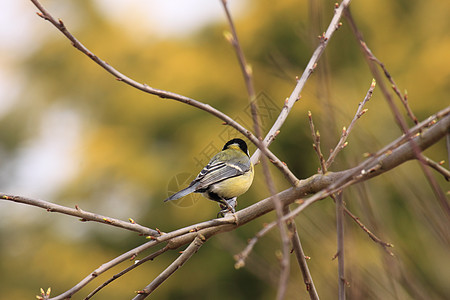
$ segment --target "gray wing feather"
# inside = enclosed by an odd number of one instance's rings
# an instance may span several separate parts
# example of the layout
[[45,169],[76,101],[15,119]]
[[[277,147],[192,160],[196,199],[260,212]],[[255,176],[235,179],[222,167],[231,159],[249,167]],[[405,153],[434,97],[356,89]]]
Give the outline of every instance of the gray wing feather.
[[191,184],[190,186],[176,193],[164,200],[164,202],[174,200],[176,200],[189,194],[194,192],[196,189],[198,184]]
[[197,176],[190,184],[188,187],[178,192],[164,200],[165,201],[175,200],[194,192],[201,191],[209,187],[209,186],[227,179],[241,175],[250,170],[251,163],[249,159],[243,160],[240,159],[231,163],[225,163],[214,158],[202,169],[202,170]]
[[205,188],[211,185],[229,178],[235,177],[243,174],[250,169],[250,163],[247,164],[238,162],[233,164],[227,164],[221,163],[220,167],[212,169],[208,172],[207,171],[199,181],[199,185],[197,189]]

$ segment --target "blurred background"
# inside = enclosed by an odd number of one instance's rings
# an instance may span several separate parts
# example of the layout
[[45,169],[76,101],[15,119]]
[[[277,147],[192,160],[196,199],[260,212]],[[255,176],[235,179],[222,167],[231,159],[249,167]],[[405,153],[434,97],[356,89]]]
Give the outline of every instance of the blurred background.
[[[0,191],[44,200],[125,220],[132,218],[142,225],[167,231],[214,218],[218,211],[218,205],[197,195],[175,203],[163,203],[169,192],[185,186],[227,139],[240,135],[213,116],[183,104],[146,94],[121,83],[71,46],[69,41],[49,23],[36,16],[37,9],[28,1],[9,1],[2,6],[0,26]],[[248,128],[252,128],[245,86],[232,48],[222,36],[228,28],[220,1],[139,1],[98,0],[94,1],[42,1],[55,18],[61,18],[72,33],[95,54],[129,77],[153,87],[178,93],[212,105],[235,119]],[[346,206],[370,229],[383,240],[395,244],[393,258],[376,244],[350,219],[346,219],[346,279],[349,283],[348,297],[352,299],[446,299],[450,293],[450,238],[448,222],[416,162],[409,162],[384,175],[348,189],[345,195]],[[0,200],[0,299],[33,299],[41,288],[51,287],[54,296],[70,288],[101,264],[144,242],[144,238],[134,233],[91,222],[83,223],[75,218]],[[446,1],[352,1],[351,10],[372,51],[387,67],[401,89],[407,90],[411,107],[420,121],[449,105],[450,79],[450,4]],[[303,70],[333,14],[334,1],[242,1],[229,1],[241,43],[253,70],[263,128],[267,132]],[[307,111],[312,111],[316,127],[321,133],[322,151],[326,153],[337,144],[343,127],[348,125],[373,80],[346,20],[334,36],[271,149],[301,179],[317,173],[318,161],[312,147]],[[182,268],[154,292],[153,299],[273,299],[276,294],[279,268],[276,254],[280,249],[279,232],[273,231],[258,242],[245,268],[235,270],[233,258],[265,223],[275,220],[272,213],[234,231],[213,238]],[[313,278],[321,299],[337,299],[337,261],[331,259],[336,252],[335,205],[329,198],[310,206],[296,219]],[[367,106],[369,110],[358,122],[349,138],[349,145],[339,155],[331,171],[345,170],[364,160],[363,154],[376,151],[402,134],[378,88]],[[95,299],[127,299],[150,282],[180,254],[173,251],[141,266],[101,291]],[[256,166],[255,184],[239,201],[238,210],[268,196],[260,166]],[[296,261],[292,255],[288,299],[308,298]],[[80,300],[105,280],[131,263],[116,267],[74,296]],[[438,162],[447,158],[443,139],[424,153]],[[289,186],[274,167],[272,171],[279,192]],[[445,193],[449,186],[442,176],[432,171]]]

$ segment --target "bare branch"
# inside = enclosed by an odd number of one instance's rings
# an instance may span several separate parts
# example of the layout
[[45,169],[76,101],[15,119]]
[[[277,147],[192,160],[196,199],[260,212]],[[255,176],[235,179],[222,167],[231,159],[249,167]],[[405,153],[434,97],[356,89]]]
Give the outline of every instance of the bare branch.
[[[293,91],[288,99],[286,99],[285,103],[277,119],[265,137],[264,143],[269,146],[274,139],[287,118],[294,104],[300,99],[300,95],[308,79],[314,71],[321,56],[327,46],[330,39],[334,33],[341,25],[340,20],[346,7],[350,4],[350,0],[343,0],[340,5],[336,7],[333,17],[327,29],[320,38],[320,42],[309,61],[301,77],[297,81],[297,83]],[[252,162],[257,162],[261,154],[260,151],[256,150],[252,157]]]
[[326,163],[326,168],[329,168],[333,162],[337,154],[347,145],[346,141],[348,136],[353,128],[356,122],[367,110],[368,109],[363,109],[364,105],[371,99],[373,92],[374,89],[376,85],[376,81],[373,79],[370,87],[363,101],[359,103],[358,108],[353,119],[347,129],[344,126],[341,137],[338,143],[330,155]]
[[[309,178],[304,180],[295,188],[291,188],[279,193],[278,197],[283,201],[283,205],[288,205],[310,193],[316,193],[315,195],[307,199],[299,201],[300,205],[289,213],[284,215],[283,220],[286,221],[293,218],[314,202],[325,198],[355,183],[364,181],[388,171],[407,161],[411,160],[415,158],[414,151],[406,136],[404,135],[386,146],[371,157],[354,168],[339,172],[329,172],[325,175],[317,174]],[[450,106],[410,129],[410,134],[415,135],[419,130],[423,133],[414,137],[414,141],[423,150],[427,148],[441,138],[445,136],[450,128]],[[258,211],[251,211],[258,216],[264,214],[273,209],[271,199],[267,198],[251,206],[237,212],[240,221],[240,225],[249,221],[246,212],[254,207]],[[262,230],[249,243],[256,243],[259,238],[275,227],[276,223],[271,222]],[[442,118],[440,121],[436,122],[436,118]]]
[[401,101],[404,106],[406,111],[408,115],[413,121],[416,125],[419,122],[409,106],[407,94],[402,95],[392,76],[390,74],[383,63],[377,58],[375,57],[371,51],[363,41],[361,45],[365,52],[367,57],[371,60],[374,61],[380,66],[384,73],[386,78],[389,80],[395,93]]
[[[346,186],[375,177],[415,157],[407,136],[401,136],[368,159],[354,168],[339,172],[329,172],[325,174],[317,174],[306,180],[302,180],[297,187],[288,189],[277,194],[283,206],[288,205],[308,194],[317,193],[303,202],[300,206],[291,212],[283,216],[283,222],[288,221],[314,202],[336,192]],[[143,251],[168,240],[170,249],[175,249],[187,243],[191,243],[199,233],[208,238],[217,234],[235,229],[273,210],[274,206],[273,199],[269,197],[237,212],[233,216],[229,214],[222,218],[196,224],[164,234],[158,237],[152,237],[152,240],[121,255],[97,268],[72,288],[52,299],[64,299],[69,298],[101,274],[122,262],[136,256]],[[446,135],[450,129],[450,106],[410,129],[410,134],[415,136],[414,140],[422,150],[428,148]],[[267,231],[276,226],[276,221],[267,225]],[[420,136],[415,134],[421,132]]]
[[98,292],[112,282],[135,268],[148,261],[153,259],[169,250],[171,248],[166,245],[166,246],[140,260],[136,261],[134,264],[120,272],[120,273],[116,274],[93,291],[84,299],[87,300],[91,298]]
[[[285,297],[290,268],[289,243],[289,238],[284,223],[280,220],[283,216],[283,207],[280,201],[276,195],[276,191],[274,183],[270,173],[268,164],[266,160],[267,154],[267,145],[261,142],[260,141],[257,146],[265,155],[262,160],[262,164],[265,181],[273,200],[277,216],[277,223],[280,233],[282,244],[282,251],[283,255],[280,264],[281,270],[277,295],[277,299],[281,300]],[[251,68],[247,63],[244,53],[240,45],[236,30],[230,13],[227,4],[227,0],[222,0],[222,2],[231,31],[232,36],[228,38],[234,47],[245,81],[247,88],[255,133],[259,141],[261,137],[261,131],[256,103],[256,99],[253,82]],[[288,177],[292,185],[295,186],[299,181],[296,177],[294,178]]]
[[[52,24],[69,39],[74,47],[86,55],[108,72],[113,75],[116,79],[142,91],[159,97],[165,99],[170,99],[184,103],[200,109],[213,115],[225,122],[226,125],[230,125],[249,139],[254,144],[258,147],[260,140],[247,129],[227,115],[209,105],[185,96],[170,92],[150,87],[149,85],[140,83],[128,77],[117,70],[94,54],[69,32],[61,19],[57,20],[40,4],[38,0],[30,0],[40,11],[38,15]],[[285,164],[279,159],[268,149],[265,150],[266,154],[271,162],[282,172],[292,185],[298,184],[298,180]]]
[[176,249],[187,243],[190,243],[195,238],[196,232],[206,228],[212,229],[220,225],[230,225],[237,221],[231,214],[223,218],[217,219],[196,224],[167,233],[163,233],[160,237],[151,237],[152,240],[127,252],[122,254],[106,263],[103,264],[92,272],[73,287],[65,292],[55,297],[51,298],[53,300],[60,300],[69,298],[97,277],[115,266],[127,260],[134,258],[140,253],[161,243],[168,241],[167,247],[170,249]]
[[[311,300],[319,300],[319,297],[307,264],[305,255],[302,247],[295,220],[292,219],[288,221],[288,227],[291,232],[291,240],[294,252],[296,256],[302,274],[306,289],[308,291]],[[290,212],[289,211],[289,207],[285,207],[286,213]]]
[[[383,148],[361,164],[351,169],[339,172],[329,172],[325,175],[317,174],[308,179],[304,180],[295,188],[291,188],[277,194],[283,205],[286,206],[307,194],[318,193],[304,201],[301,205],[288,214],[284,215],[283,220],[285,222],[292,218],[312,203],[327,196],[348,185],[377,176],[405,162],[414,158],[414,153],[406,136],[402,136]],[[64,299],[70,297],[98,276],[113,267],[126,260],[136,256],[143,251],[168,240],[170,249],[174,249],[192,241],[199,232],[208,238],[216,234],[232,230],[245,224],[256,218],[273,210],[274,206],[273,199],[269,197],[237,212],[233,216],[227,215],[223,218],[200,223],[183,228],[155,237],[150,241],[123,254],[97,268],[71,289],[51,299]],[[410,134],[415,135],[414,140],[421,149],[425,149],[432,145],[445,136],[450,129],[450,106],[410,129]],[[267,231],[276,226],[276,222],[267,225]],[[10,200],[1,196],[0,199]]]
[[171,264],[159,275],[148,285],[142,290],[138,291],[138,295],[132,299],[137,300],[144,299],[153,291],[172,274],[177,270],[182,267],[187,260],[188,260],[196,253],[206,240],[205,237],[199,234],[174,262]]
[[376,65],[374,64],[372,56],[370,56],[371,51],[367,51],[368,48],[353,18],[348,7],[345,11],[345,15],[355,36],[358,41],[365,56],[366,60],[373,75],[379,84],[379,86],[389,106],[398,125],[404,134],[408,137],[409,143],[411,143],[415,158],[419,161],[419,164],[438,201],[445,212],[448,218],[450,218],[450,206],[442,190],[435,179],[430,172],[426,165],[425,161],[419,147],[415,143],[410,133],[406,122],[400,113],[394,102],[390,93],[384,83],[381,75]]
[[394,256],[394,254],[387,248],[394,247],[394,245],[383,241],[374,234],[360,221],[358,217],[357,217],[349,210],[344,206],[344,210],[346,214],[350,216],[360,227],[363,231],[367,233],[370,238],[375,242],[382,246],[383,248],[389,255]]
[[[235,49],[236,56],[237,56],[240,68],[243,75],[249,97],[251,104],[255,99],[255,92],[253,83],[251,66],[247,62],[239,41],[236,29],[227,4],[227,0],[221,0],[227,19],[231,31],[231,35],[227,34],[225,36],[226,38],[231,44]],[[255,116],[252,111],[253,122],[255,122]],[[256,136],[259,138],[259,135]]]
[[327,168],[325,160],[320,147],[320,134],[318,130],[316,132],[312,117],[312,113],[308,110],[308,115],[309,123],[311,131],[311,134],[313,138],[313,147],[319,159],[320,165],[320,172],[321,174],[325,174],[327,172]]
[[75,206],[75,209],[42,200],[28,198],[26,197],[12,195],[0,193],[0,200],[6,200],[38,207],[45,209],[49,212],[56,212],[81,218],[80,221],[92,221],[126,229],[132,231],[137,232],[144,235],[156,237],[160,235],[159,231],[145,227],[136,223],[132,219],[128,222],[113,218],[89,212],[82,210],[79,206]]
[[450,171],[446,169],[443,167],[442,166],[444,162],[445,161],[438,162],[440,163],[435,162],[429,158],[425,156],[424,155],[424,159],[427,165],[434,169],[443,175],[446,180],[449,181],[450,179]]
[[238,269],[245,266],[245,262],[247,258],[253,249],[254,245],[258,242],[259,238],[263,236],[269,231],[275,227],[277,223],[273,222],[269,224],[271,225],[265,225],[263,229],[262,229],[257,233],[256,233],[254,237],[249,240],[247,245],[244,249],[244,250],[234,256],[235,261],[236,259],[235,268]]
[[345,300],[345,282],[346,284],[345,275],[344,248],[344,217],[343,219],[344,211],[342,191],[338,193],[336,197],[332,196],[334,198],[336,205],[336,219],[337,241],[337,251],[336,256],[338,259],[338,290],[339,288],[338,299],[341,300]]

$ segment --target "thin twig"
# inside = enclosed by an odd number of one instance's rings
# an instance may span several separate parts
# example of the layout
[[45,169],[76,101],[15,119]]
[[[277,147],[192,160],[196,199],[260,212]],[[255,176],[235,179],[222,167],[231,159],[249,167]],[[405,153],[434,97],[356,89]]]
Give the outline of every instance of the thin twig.
[[[265,181],[273,200],[277,216],[277,223],[280,233],[282,244],[282,251],[283,255],[280,264],[280,270],[281,268],[277,297],[278,300],[284,299],[287,288],[287,284],[289,277],[290,266],[289,245],[289,238],[284,223],[280,220],[283,216],[283,207],[280,200],[276,195],[276,191],[274,183],[270,173],[268,164],[266,159],[267,155],[267,146],[260,141],[257,146],[266,156],[261,159]],[[253,78],[251,68],[246,61],[244,53],[240,45],[237,33],[226,0],[222,0],[223,5],[231,31],[231,38],[229,35],[228,39],[234,47],[246,85],[250,104],[255,134],[259,140],[261,137],[261,129],[259,123],[259,118],[256,103],[256,97],[253,82]],[[297,178],[290,182],[295,186],[298,182]]]
[[345,286],[346,282],[345,277],[345,272],[344,249],[344,220],[343,215],[344,215],[342,191],[337,194],[335,198],[336,206],[336,219],[337,241],[337,251],[336,256],[338,259],[338,300],[345,300]]
[[364,42],[361,45],[369,59],[376,62],[381,68],[384,72],[385,76],[391,84],[394,91],[402,103],[408,115],[413,121],[416,124],[418,124],[418,121],[412,110],[409,105],[407,93],[406,92],[403,96],[401,93],[398,87],[390,73],[386,68],[384,64],[376,57],[375,57],[371,51]]
[[442,166],[444,163],[444,161],[442,161],[438,163],[425,156],[424,155],[424,159],[427,165],[431,167],[443,175],[446,180],[449,181],[450,179],[450,171],[446,169]]
[[321,174],[325,174],[327,172],[327,168],[325,160],[323,155],[321,151],[320,142],[320,134],[318,130],[316,132],[312,117],[312,113],[308,110],[308,115],[309,123],[311,131],[311,134],[313,138],[313,147],[319,159],[320,165],[320,172]]
[[[283,221],[287,221],[295,217],[311,204],[317,201],[325,198],[351,185],[368,179],[378,175],[398,166],[399,160],[404,162],[414,158],[414,151],[409,143],[407,137],[403,135],[374,154],[370,158],[353,168],[345,171],[333,173],[329,172],[325,175],[314,175],[313,177],[303,180],[297,188],[284,191],[278,194],[280,198],[287,201],[284,205],[291,203],[308,193],[318,192],[309,198],[302,200],[300,205],[289,213],[284,215]],[[439,139],[445,136],[450,127],[450,107],[449,107],[428,118],[411,129],[409,133],[413,134],[423,130],[429,128],[420,135],[414,137],[416,143],[422,150],[426,149],[427,142],[435,139]],[[270,222],[249,241],[248,246],[238,257],[240,265],[259,239],[276,226],[276,222]],[[257,202],[258,207],[261,211],[257,214],[264,214],[267,209],[263,209],[263,205],[269,205],[266,201],[270,201],[270,198]],[[239,219],[241,224],[246,222],[245,213],[247,209],[251,209],[252,206],[239,211]],[[330,177],[334,178],[326,185],[323,186],[319,183]],[[436,123],[436,118],[443,118]],[[315,183],[319,184],[317,187]]]
[[177,270],[183,266],[185,262],[191,258],[199,249],[205,241],[204,237],[199,235],[190,244],[174,262],[173,262],[161,273],[148,285],[143,289],[137,292],[139,294],[132,300],[137,300],[144,299],[162,283],[172,274]]
[[0,200],[6,200],[38,207],[42,208],[50,212],[55,212],[77,217],[79,217],[81,221],[92,221],[117,227],[140,233],[140,234],[150,236],[156,237],[160,236],[160,232],[158,231],[138,224],[132,219],[128,222],[113,218],[89,212],[82,210],[79,206],[75,206],[75,208],[71,208],[57,204],[42,200],[37,199],[33,199],[21,196],[0,193]]
[[346,141],[357,120],[368,110],[366,109],[363,110],[364,105],[371,99],[376,83],[375,79],[373,79],[370,87],[363,101],[359,103],[358,108],[353,119],[348,127],[349,128],[344,127],[342,133],[341,137],[338,143],[331,153],[326,163],[326,168],[329,168],[333,162],[336,156],[343,148],[347,146],[348,143]]
[[[311,300],[320,300],[311,275],[306,261],[306,257],[303,250],[297,228],[294,218],[286,222],[291,233],[291,241],[293,248],[295,254],[302,274],[303,280],[305,284],[306,290],[308,291]],[[289,207],[285,206],[285,213],[289,213]]]
[[158,256],[164,253],[168,250],[171,249],[167,246],[166,246],[149,255],[144,258],[137,261],[134,264],[115,275],[91,292],[85,299],[86,300],[90,299],[98,292],[112,282],[117,279],[144,263],[150,260],[152,260]]
[[236,56],[237,56],[242,75],[243,75],[247,90],[247,92],[250,98],[250,102],[254,101],[255,91],[252,77],[252,73],[251,66],[247,62],[239,41],[236,29],[227,4],[227,0],[221,0],[227,19],[231,31],[231,35],[227,34],[225,36],[226,38],[231,44],[235,49]]
[[284,299],[286,293],[290,270],[289,239],[285,224],[282,220],[284,214],[283,211],[283,205],[276,193],[274,183],[271,177],[268,164],[266,159],[264,156],[262,159],[262,163],[265,180],[271,194],[277,216],[277,224],[278,228],[279,228],[282,246],[282,256],[280,262],[280,273],[279,284],[277,294],[277,299],[279,300]]
[[266,225],[251,238],[248,242],[246,247],[239,253],[233,256],[236,261],[235,266],[236,270],[245,266],[245,262],[249,255],[260,238],[263,236],[277,225],[276,221],[269,224],[271,225]]
[[446,136],[446,140],[447,152],[447,158],[449,167],[450,169],[450,134],[449,132]]
[[347,8],[345,11],[345,15],[349,23],[355,37],[358,41],[365,56],[366,60],[373,75],[379,84],[379,86],[384,96],[399,127],[406,136],[413,149],[415,157],[419,162],[419,165],[434,193],[439,203],[449,219],[450,219],[450,206],[444,193],[427,167],[422,154],[419,148],[411,135],[406,122],[400,113],[393,100],[389,91],[385,85],[381,75],[376,65],[374,64],[373,59],[369,54],[373,52],[367,52],[368,47],[351,14],[350,10]]
[[[70,298],[76,293],[97,277],[117,265],[136,256],[143,251],[162,243],[168,241],[168,245],[169,249],[175,249],[183,245],[182,241],[174,241],[177,237],[191,233],[195,233],[206,228],[212,228],[223,225],[230,225],[235,223],[235,219],[232,215],[228,215],[223,218],[211,220],[182,228],[162,235],[158,237],[152,237],[152,240],[146,243],[128,251],[105,263],[93,271],[73,287],[60,295],[51,298],[51,300],[60,300]],[[192,238],[188,241],[191,242],[193,238]]]
[[[150,87],[149,85],[137,82],[117,70],[94,54],[69,32],[61,19],[56,20],[40,3],[38,0],[30,0],[40,11],[38,15],[52,24],[69,39],[74,47],[83,53],[108,72],[113,75],[116,79],[144,92],[154,95],[164,99],[170,99],[184,103],[200,109],[213,115],[222,120],[226,124],[234,128],[245,136],[254,144],[258,147],[260,140],[248,130],[240,124],[227,115],[209,105],[185,96],[170,92]],[[282,172],[289,182],[293,185],[297,184],[298,180],[285,164],[279,159],[267,148],[265,152],[271,162]]]
[[[320,38],[320,42],[319,44],[313,53],[304,71],[298,80],[296,85],[290,96],[286,101],[278,117],[264,139],[265,145],[270,145],[273,140],[286,120],[294,104],[300,99],[300,95],[308,79],[314,71],[321,56],[327,46],[330,39],[334,33],[341,25],[340,20],[346,7],[350,4],[350,0],[343,0],[340,5],[335,8],[334,15],[327,29]],[[258,161],[261,154],[257,149],[251,158],[254,163]]]
[[394,256],[394,254],[388,249],[395,246],[394,245],[390,243],[386,242],[383,241],[379,238],[373,233],[361,222],[359,218],[354,215],[350,210],[344,206],[344,210],[346,214],[350,216],[360,227],[363,231],[367,233],[370,238],[375,242],[382,246],[383,248],[389,255]]

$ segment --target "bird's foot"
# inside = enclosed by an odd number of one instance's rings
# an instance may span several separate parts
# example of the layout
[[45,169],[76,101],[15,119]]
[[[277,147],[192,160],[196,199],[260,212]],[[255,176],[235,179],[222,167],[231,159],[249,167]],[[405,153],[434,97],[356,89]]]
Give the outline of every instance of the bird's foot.
[[235,213],[235,208],[237,204],[236,198],[233,198],[226,200],[224,198],[223,202],[220,202],[219,205],[221,209],[217,215],[218,219],[219,217],[223,217],[228,213]]

